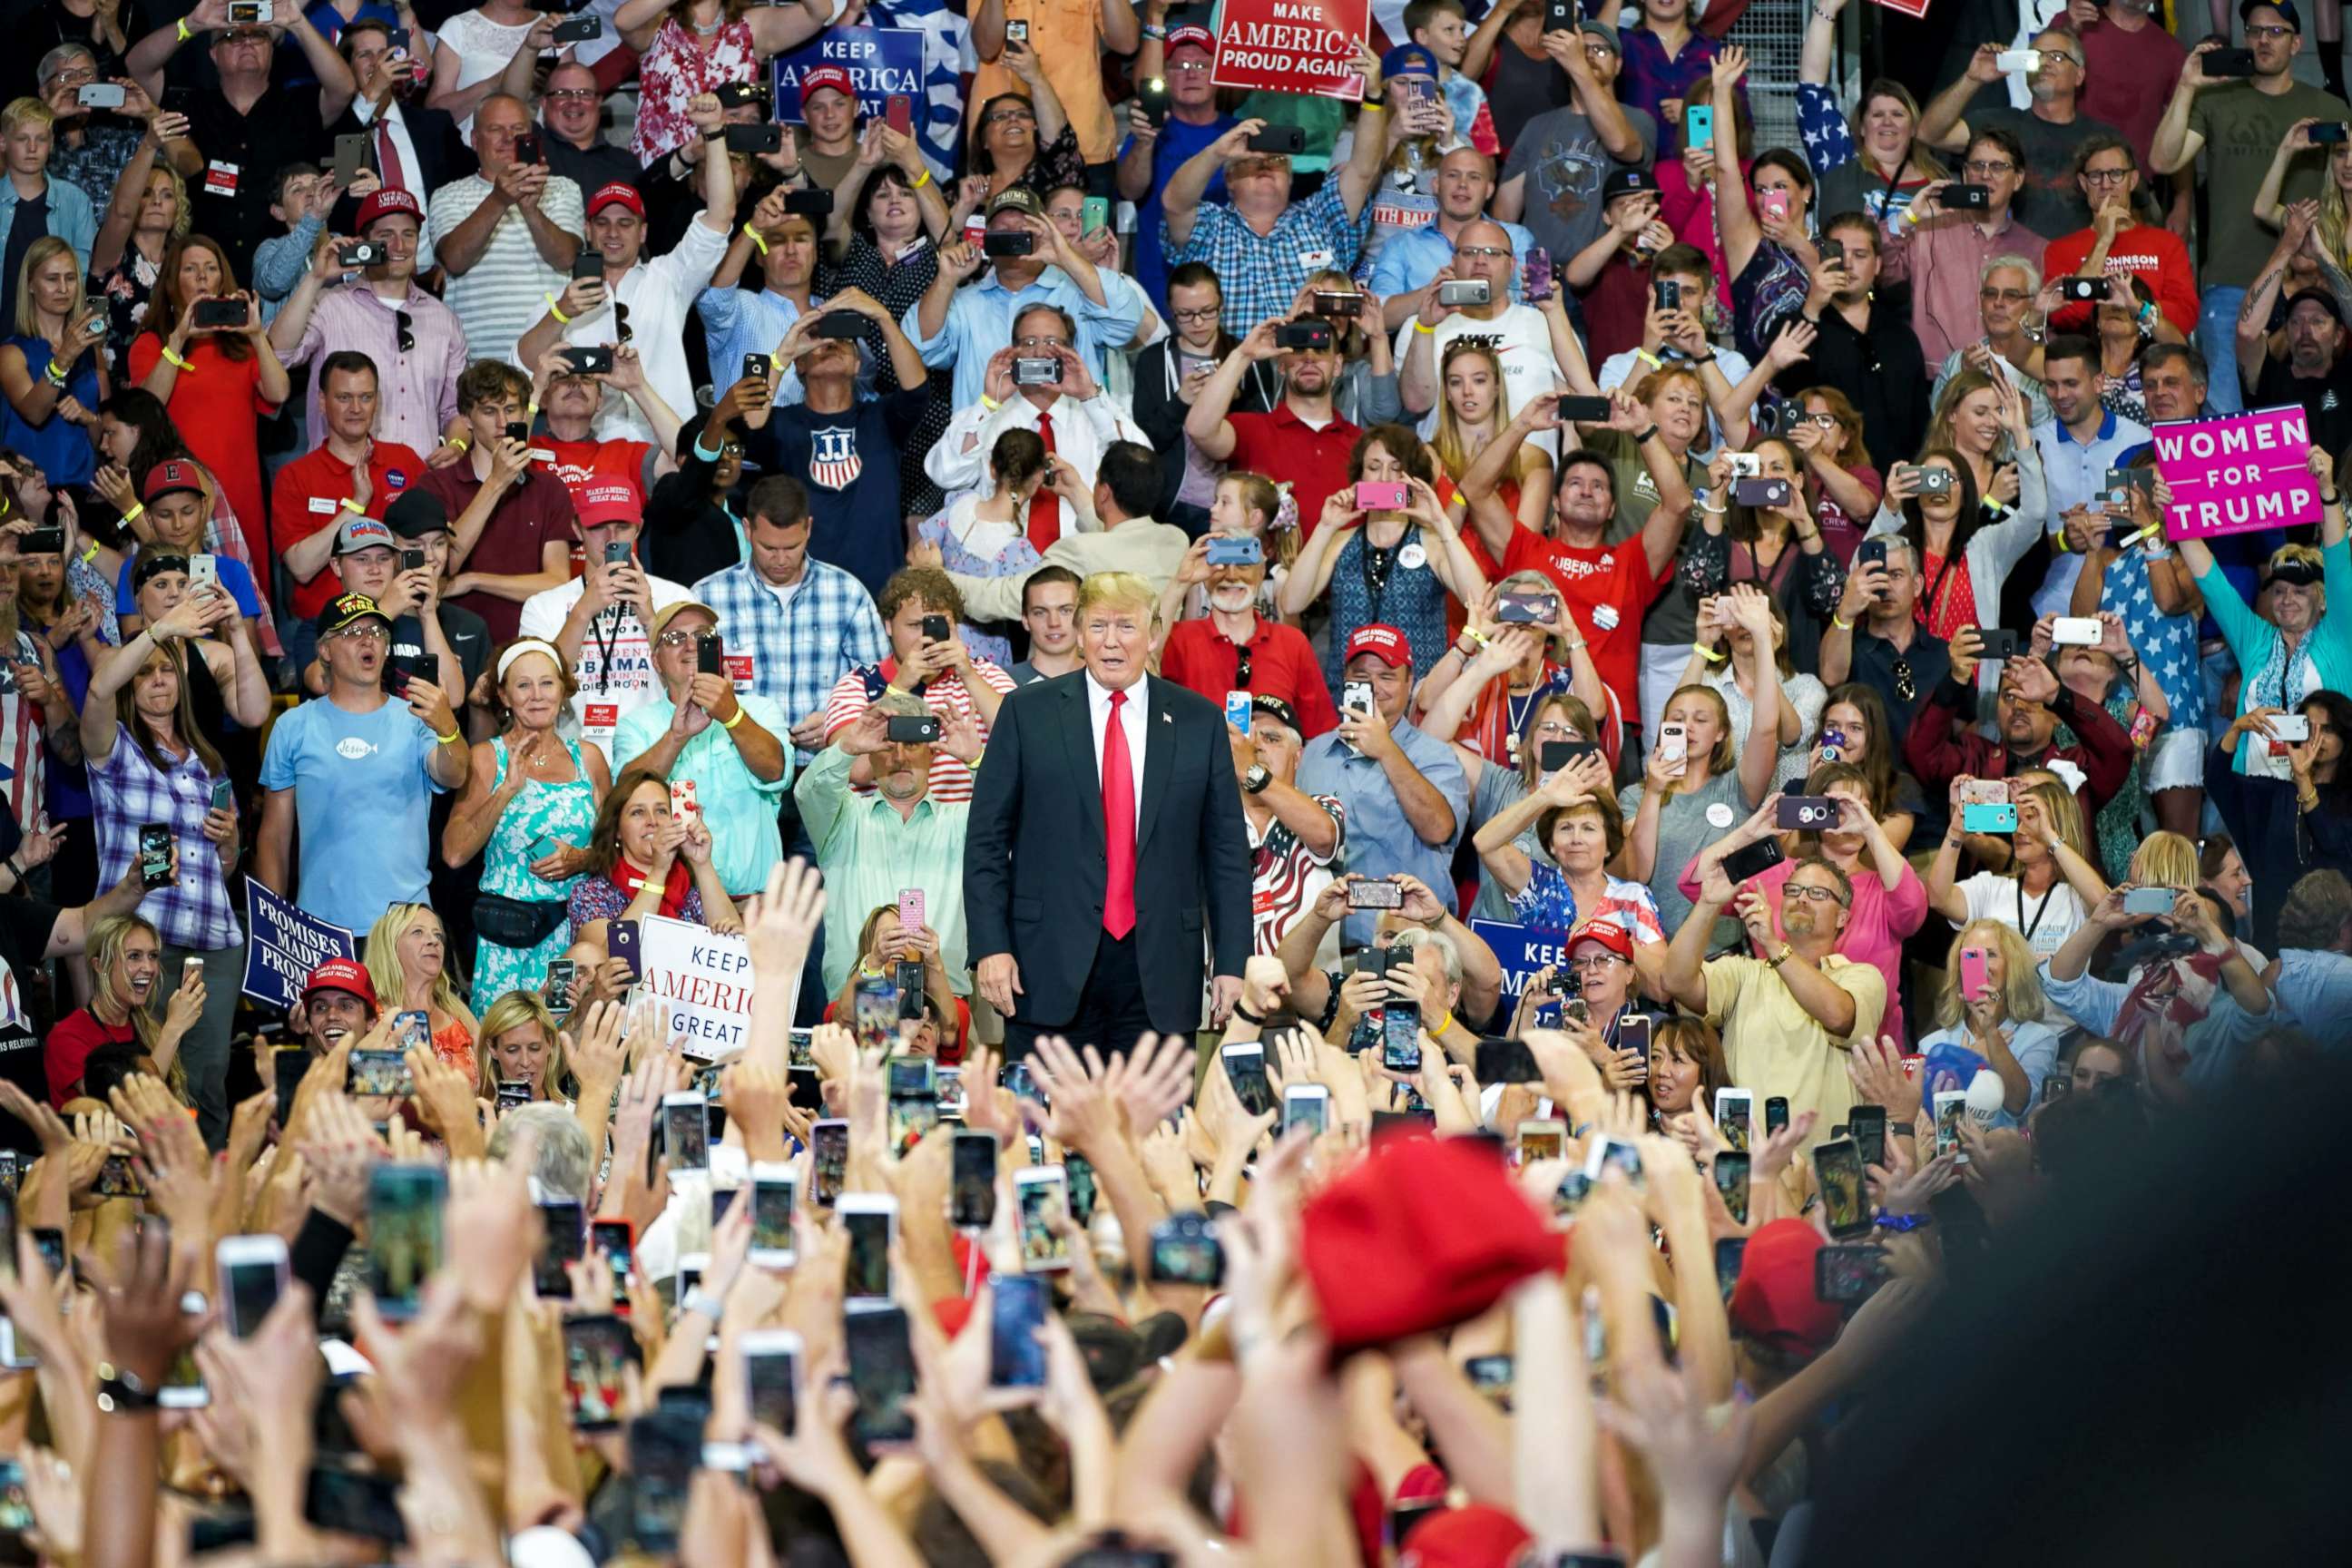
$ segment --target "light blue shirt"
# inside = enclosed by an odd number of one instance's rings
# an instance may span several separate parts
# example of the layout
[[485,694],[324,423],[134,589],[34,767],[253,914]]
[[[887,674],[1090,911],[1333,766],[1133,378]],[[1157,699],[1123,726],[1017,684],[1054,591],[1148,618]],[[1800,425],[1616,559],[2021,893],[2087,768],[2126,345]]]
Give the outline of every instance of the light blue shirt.
[[[720,393],[740,379],[744,357],[751,353],[772,354],[803,311],[792,300],[773,292],[713,286],[703,289],[697,301],[705,329],[712,378]],[[777,403],[801,402],[803,395],[797,372],[786,366],[779,383]],[[812,309],[822,310],[824,301],[812,293]]]
[[2270,987],[2282,1008],[2323,1045],[2341,1047],[2352,1040],[2352,1027],[2344,1021],[2352,1018],[2352,957],[2334,952],[2295,949],[2279,953],[2280,973]]
[[[1370,289],[1383,299],[1424,288],[1440,269],[1454,261],[1455,247],[1433,223],[1417,228],[1400,230],[1386,237],[1370,273]],[[1489,218],[1482,220],[1495,222],[1509,236],[1517,262],[1523,264],[1538,245],[1530,231],[1519,225]],[[1519,265],[1510,270],[1508,299],[1518,303],[1523,298]]]
[[1061,269],[1048,267],[1034,281],[1017,291],[1006,289],[994,271],[954,294],[939,334],[926,338],[920,331],[920,301],[908,310],[901,324],[928,366],[954,366],[953,405],[961,408],[976,403],[982,395],[990,357],[1013,343],[1013,327],[1022,309],[1039,304],[1055,305],[1070,313],[1076,326],[1076,351],[1084,357],[1098,381],[1107,374],[1107,352],[1127,344],[1139,326],[1145,303],[1132,283],[1111,272],[1100,273],[1106,304],[1097,305]]
[[[2056,1064],[2062,1032],[2045,1021],[2010,1021],[2001,1026],[2011,1052],[2030,1080],[2026,1104],[2029,1109],[2040,1104],[2044,1081]],[[1937,1047],[1946,1047],[1948,1062],[1958,1054],[1990,1063],[1971,1042],[1965,1026],[1956,1026],[1927,1035],[1914,1047],[1927,1059],[1926,1072],[1932,1073],[1938,1068]],[[1993,1118],[1992,1127],[2017,1127],[2023,1119],[2003,1107]],[[1969,1086],[1965,1079],[1958,1087],[1964,1089]]]
[[[764,889],[769,873],[782,857],[777,809],[792,781],[793,759],[788,722],[775,703],[755,692],[740,692],[737,700],[742,711],[781,742],[784,770],[775,781],[762,780],[748,767],[729,731],[714,720],[685,742],[667,777],[693,780],[706,824],[713,828],[712,865],[725,889],[739,898]],[[659,690],[622,719],[614,733],[612,754],[617,773],[660,742],[676,711],[674,703]]]
[[[1454,814],[1453,832],[1441,847],[1424,843],[1407,819],[1396,793],[1380,763],[1355,752],[1332,731],[1306,742],[1297,773],[1297,788],[1306,793],[1339,798],[1347,825],[1346,869],[1376,878],[1400,873],[1413,875],[1445,900],[1453,856],[1469,820],[1467,776],[1451,748],[1401,721],[1391,731],[1405,757],[1444,797]],[[1377,915],[1368,910],[1348,915],[1342,941],[1352,947],[1370,942],[1376,929]]]
[[403,704],[388,699],[372,713],[352,712],[319,697],[280,715],[271,729],[259,778],[265,788],[293,791],[299,845],[299,887],[291,895],[304,910],[362,937],[392,902],[428,900],[431,795],[446,792],[425,766],[437,743],[429,729]]
[[[2072,508],[2095,504],[2104,486],[2105,475],[2151,438],[2146,426],[2103,409],[2100,427],[2091,442],[2078,442],[2064,424],[2054,419],[2034,426],[2032,432],[2042,463],[2046,491],[2045,529],[2054,536],[2063,531],[2064,513]],[[2067,615],[2084,557],[2069,552],[2053,560],[2042,584],[2034,594],[2032,603],[2037,615]]]
[[[46,233],[65,239],[72,247],[80,269],[87,275],[97,228],[93,205],[87,193],[66,180],[45,176],[47,188],[46,194],[47,208]],[[21,199],[11,180],[0,178],[0,250],[4,250]]]

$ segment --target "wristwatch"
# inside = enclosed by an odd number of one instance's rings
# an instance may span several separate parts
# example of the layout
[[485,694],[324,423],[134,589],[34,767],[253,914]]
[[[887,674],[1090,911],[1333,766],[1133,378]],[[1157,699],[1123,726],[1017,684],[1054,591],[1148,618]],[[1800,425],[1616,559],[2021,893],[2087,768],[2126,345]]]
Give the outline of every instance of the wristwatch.
[[1769,965],[1776,970],[1785,963],[1793,954],[1792,944],[1784,940],[1775,953],[1767,960]]
[[1255,795],[1263,792],[1273,782],[1270,771],[1264,763],[1254,763],[1243,774],[1242,784],[1244,793]]
[[158,1409],[160,1402],[158,1391],[149,1387],[130,1371],[101,1362],[99,1366],[100,1379],[97,1393],[97,1405],[102,1413],[133,1415],[144,1414]]

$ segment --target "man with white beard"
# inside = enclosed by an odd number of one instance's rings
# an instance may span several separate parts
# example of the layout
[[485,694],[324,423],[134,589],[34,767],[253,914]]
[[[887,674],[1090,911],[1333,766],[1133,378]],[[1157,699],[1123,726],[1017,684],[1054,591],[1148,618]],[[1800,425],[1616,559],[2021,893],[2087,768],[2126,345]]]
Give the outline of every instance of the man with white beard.
[[[1193,542],[1160,599],[1161,624],[1170,626],[1161,652],[1160,675],[1223,705],[1234,690],[1277,699],[1293,715],[1300,741],[1310,740],[1336,727],[1339,720],[1312,645],[1298,628],[1258,615],[1258,604],[1266,569],[1263,560],[1209,565],[1206,552],[1214,533]],[[1195,584],[1205,584],[1208,616],[1180,620],[1183,603]]]

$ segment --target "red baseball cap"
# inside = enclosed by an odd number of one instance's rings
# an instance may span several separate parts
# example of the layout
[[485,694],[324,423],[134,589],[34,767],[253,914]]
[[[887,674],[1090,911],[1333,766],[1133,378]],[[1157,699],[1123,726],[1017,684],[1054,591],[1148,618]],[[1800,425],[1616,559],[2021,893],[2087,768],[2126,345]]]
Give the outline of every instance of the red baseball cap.
[[1598,919],[1581,923],[1571,932],[1566,944],[1566,952],[1572,955],[1578,944],[1587,942],[1596,942],[1629,963],[1634,957],[1633,937],[1622,925],[1614,920]]
[[1373,654],[1393,668],[1409,668],[1412,663],[1412,655],[1408,637],[1400,628],[1385,624],[1375,623],[1360,626],[1349,636],[1345,646],[1343,664],[1364,653]]
[[141,489],[142,504],[152,504],[164,495],[178,491],[188,491],[201,495],[205,493],[202,468],[192,459],[175,458],[159,463],[150,468]]
[[847,69],[836,65],[822,65],[806,71],[801,79],[801,96],[803,103],[816,91],[827,89],[837,91],[854,100],[856,96],[854,80]]
[[1563,1241],[1517,1193],[1504,1166],[1489,1151],[1463,1139],[1382,1139],[1371,1158],[1315,1196],[1303,1211],[1300,1258],[1337,1352],[1449,1327],[1484,1312],[1523,1278],[1564,1265]]
[[1164,42],[1164,53],[1171,56],[1178,48],[1187,47],[1198,47],[1205,52],[1213,52],[1214,40],[1207,27],[1195,25],[1180,26],[1170,31]]
[[625,481],[606,479],[592,481],[585,489],[575,508],[579,526],[583,530],[617,521],[639,521],[642,518],[642,501],[635,486]]
[[1398,1549],[1398,1568],[1509,1568],[1534,1537],[1513,1515],[1491,1504],[1475,1504],[1439,1512],[1412,1527]]
[[1816,1354],[1835,1339],[1841,1319],[1837,1306],[1818,1300],[1814,1258],[1824,1244],[1819,1233],[1805,1220],[1783,1217],[1759,1228],[1748,1240],[1729,1306],[1730,1321],[1735,1331],[1780,1350]]
[[423,222],[423,210],[417,196],[404,188],[381,187],[362,201],[353,226],[355,231],[363,234],[373,223],[388,215],[404,214]]
[[644,198],[635,186],[622,182],[613,182],[601,186],[587,199],[584,215],[592,216],[605,207],[618,203],[641,217],[645,216],[646,210]]
[[302,994],[305,1000],[322,991],[340,991],[355,996],[363,1001],[373,1012],[378,1007],[378,1000],[369,971],[356,960],[340,956],[325,960],[313,970],[304,984]]

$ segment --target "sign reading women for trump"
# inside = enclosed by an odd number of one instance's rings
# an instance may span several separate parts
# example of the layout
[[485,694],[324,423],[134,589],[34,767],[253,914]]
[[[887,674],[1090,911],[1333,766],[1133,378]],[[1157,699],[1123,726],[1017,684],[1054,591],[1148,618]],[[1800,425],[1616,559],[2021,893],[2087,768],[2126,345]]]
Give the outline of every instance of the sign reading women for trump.
[[1217,87],[1310,94],[1354,101],[1361,100],[1364,83],[1355,68],[1369,27],[1370,0],[1226,0],[1211,77]]
[[2307,468],[2310,445],[2307,413],[2299,406],[2286,406],[2210,419],[2160,423],[2151,430],[2158,471],[2172,493],[2163,528],[2169,540],[2200,539],[2316,521],[2321,517],[2320,488]]
[[[682,1038],[684,1054],[704,1061],[737,1056],[746,1047],[754,981],[747,944],[741,936],[716,933],[698,923],[650,915],[641,920],[640,944],[642,976],[636,994],[653,999],[663,1008],[663,1039]],[[783,1003],[788,1015],[796,997]]]

